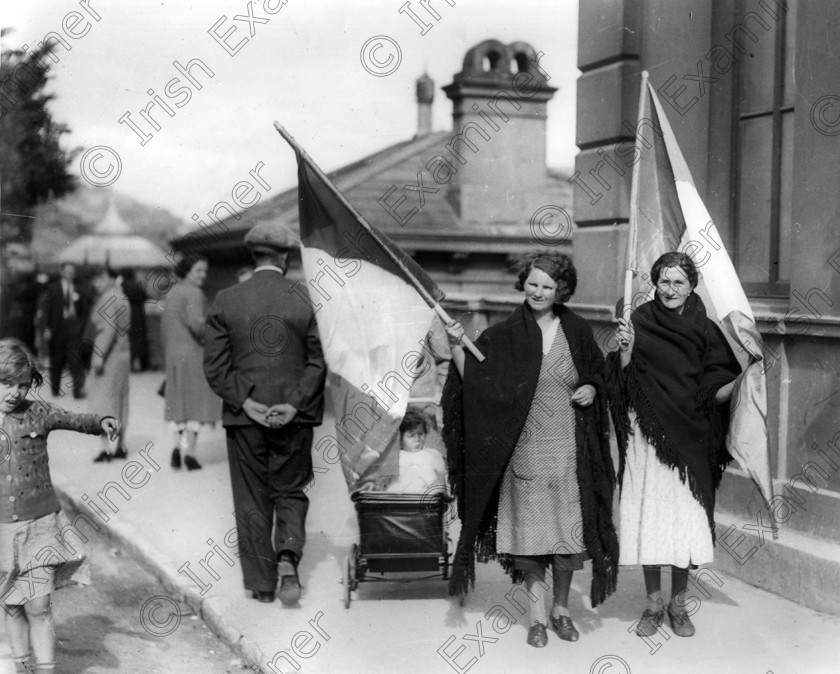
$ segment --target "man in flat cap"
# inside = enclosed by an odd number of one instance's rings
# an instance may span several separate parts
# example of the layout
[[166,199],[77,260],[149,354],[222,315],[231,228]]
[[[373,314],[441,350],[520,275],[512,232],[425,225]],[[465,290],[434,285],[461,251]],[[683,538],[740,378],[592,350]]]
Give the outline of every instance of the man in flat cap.
[[326,370],[312,305],[292,291],[293,284],[285,278],[290,252],[299,245],[297,236],[283,225],[260,222],[244,238],[256,265],[252,278],[220,291],[208,313],[205,331],[204,372],[211,387],[222,399],[241,563],[246,587],[258,601],[273,602],[278,582],[280,600],[288,606],[297,603],[301,594],[297,570],[303,549],[308,499],[303,488],[312,480],[311,448],[314,428],[322,422],[323,392]]

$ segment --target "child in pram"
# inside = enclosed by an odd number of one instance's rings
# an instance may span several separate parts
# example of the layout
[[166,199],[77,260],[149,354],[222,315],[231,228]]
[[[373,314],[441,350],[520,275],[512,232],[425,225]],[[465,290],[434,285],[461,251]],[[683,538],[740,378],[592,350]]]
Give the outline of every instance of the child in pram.
[[398,478],[385,489],[391,493],[414,494],[424,494],[445,490],[445,464],[440,452],[425,446],[426,439],[429,429],[429,418],[421,411],[409,407],[399,427],[400,437],[399,470]]

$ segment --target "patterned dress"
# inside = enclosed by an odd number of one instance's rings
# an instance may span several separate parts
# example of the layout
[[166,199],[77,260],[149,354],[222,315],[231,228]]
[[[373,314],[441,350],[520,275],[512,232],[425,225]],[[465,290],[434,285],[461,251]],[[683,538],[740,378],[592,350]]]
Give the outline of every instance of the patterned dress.
[[526,423],[504,475],[500,490],[496,546],[499,553],[528,556],[555,554],[575,554],[585,552],[576,459],[575,418],[571,397],[577,387],[578,376],[564,332],[558,324],[555,337],[547,354],[543,355],[536,391],[529,410]]

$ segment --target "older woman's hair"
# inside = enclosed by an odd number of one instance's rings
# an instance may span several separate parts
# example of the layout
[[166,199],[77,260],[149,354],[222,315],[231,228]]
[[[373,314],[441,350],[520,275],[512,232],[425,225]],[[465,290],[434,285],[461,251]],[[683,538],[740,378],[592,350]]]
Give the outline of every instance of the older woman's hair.
[[658,282],[659,278],[664,270],[671,267],[677,267],[683,271],[687,278],[692,289],[696,287],[699,280],[699,274],[693,261],[688,254],[680,252],[669,252],[660,256],[654,263],[651,269],[651,283],[655,286]]
[[175,269],[176,276],[181,279],[185,278],[196,264],[202,261],[207,262],[208,258],[204,255],[199,253],[189,253],[191,254],[186,254],[179,260]]
[[14,384],[28,381],[32,387],[38,388],[43,382],[43,378],[32,355],[23,343],[15,338],[2,338],[0,342],[0,382],[7,384]]
[[536,268],[547,274],[557,285],[555,304],[558,305],[567,302],[575,292],[577,283],[577,273],[571,258],[563,254],[550,252],[534,252],[517,261],[515,268],[517,272],[517,281],[514,286],[515,290],[524,291],[524,283],[531,271]]

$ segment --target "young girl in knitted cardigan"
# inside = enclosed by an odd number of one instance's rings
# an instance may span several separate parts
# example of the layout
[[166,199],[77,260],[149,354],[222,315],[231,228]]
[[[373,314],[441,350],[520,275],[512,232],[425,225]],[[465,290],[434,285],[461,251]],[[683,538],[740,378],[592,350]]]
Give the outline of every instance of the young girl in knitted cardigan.
[[26,398],[30,388],[40,386],[43,381],[31,355],[19,340],[8,338],[0,340],[0,605],[5,613],[5,623],[17,672],[53,672],[55,668],[55,639],[52,622],[50,596],[54,589],[69,581],[77,580],[81,556],[61,545],[63,529],[71,525],[62,513],[51,482],[46,446],[48,433],[55,430],[70,430],[91,434],[107,434],[112,440],[118,435],[120,424],[115,418],[89,414],[73,414],[42,400]]

